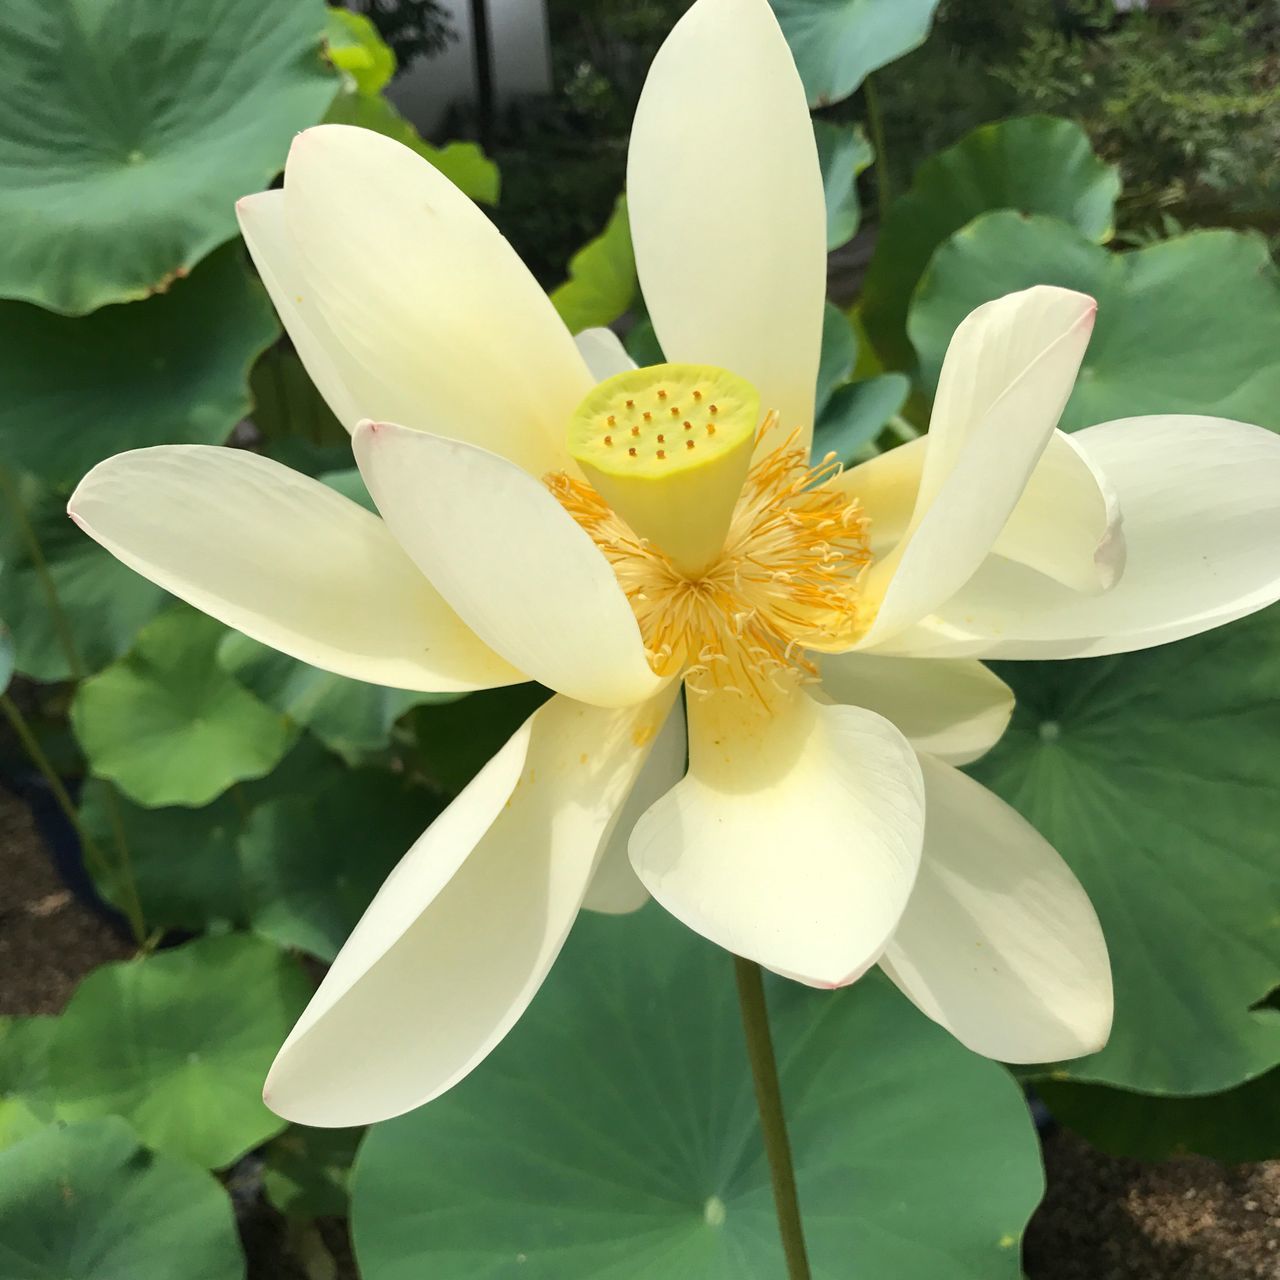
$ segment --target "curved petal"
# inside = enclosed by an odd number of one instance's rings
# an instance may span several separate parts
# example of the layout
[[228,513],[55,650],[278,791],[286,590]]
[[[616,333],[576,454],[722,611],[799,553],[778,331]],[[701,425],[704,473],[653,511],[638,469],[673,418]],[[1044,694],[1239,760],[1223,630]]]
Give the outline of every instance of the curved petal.
[[321,483],[248,451],[210,446],[162,446],[123,453],[100,463],[83,479],[69,502],[68,513],[88,534],[129,567],[213,617],[290,656],[341,675],[390,687],[454,693],[515,683],[526,678],[477,639],[416,568],[380,519]]
[[603,853],[583,904],[583,908],[609,914],[623,914],[637,910],[649,900],[649,895],[632,868],[628,853],[628,843],[635,824],[647,809],[678,782],[685,773],[687,757],[687,733],[683,704],[676,698],[664,723],[653,740],[645,762],[606,839]]
[[1082,596],[1004,559],[993,558],[934,617],[894,638],[890,647],[905,652],[1025,659],[1084,657],[1142,649],[1197,634],[1261,609],[1280,597],[1280,437],[1261,428],[1220,419],[1185,416],[1159,416],[1116,421],[1077,432],[1074,438],[1115,487],[1125,518],[1127,564],[1119,583],[1104,595]]
[[764,408],[779,410],[785,428],[802,430],[806,445],[812,431],[826,281],[826,216],[822,180],[806,98],[790,52],[766,0],[697,0],[675,27],[654,59],[637,109],[630,142],[628,200],[638,274],[662,349],[670,361],[717,365],[748,379],[760,390]]
[[357,926],[273,1064],[263,1096],[275,1112],[298,1123],[344,1127],[386,1119],[427,1102],[464,1077],[500,1042],[536,993],[568,934],[595,866],[603,836],[641,765],[634,738],[655,732],[668,711],[669,697],[625,711],[604,711],[556,697],[537,712],[402,859]]
[[277,189],[241,198],[235,207],[244,240],[279,316],[309,377],[338,419],[350,433],[364,417],[378,416],[394,399],[338,342],[316,304],[290,241],[284,223],[284,192]]
[[598,327],[581,331],[574,340],[593,378],[599,383],[617,374],[636,368],[636,362],[630,357],[618,336],[609,328]]
[[1110,482],[1075,439],[1055,429],[1018,502],[991,551],[1033,569],[1074,590],[1094,594],[1111,589],[1122,575],[1127,555],[1119,503]]
[[967,764],[981,757],[997,743],[1008,725],[1015,705],[1014,691],[980,662],[965,660],[893,658],[871,653],[849,653],[821,658],[822,690],[836,702],[863,707],[890,720],[918,751],[926,751],[952,764]]
[[652,697],[664,682],[649,666],[636,618],[607,560],[542,483],[499,456],[466,444],[390,424],[363,423],[353,437],[353,450],[369,491],[395,537],[450,604],[481,638],[529,677],[581,701],[604,706],[626,705]]
[[876,645],[930,613],[959,590],[987,556],[1013,512],[1054,431],[1069,395],[1092,330],[1096,306],[1091,298],[1065,290],[1037,287],[978,307],[961,325],[949,345],[934,411],[915,508],[907,534],[890,555],[872,565],[866,577],[867,601],[877,611],[862,646]]
[[926,435],[870,458],[829,481],[828,485],[857,498],[868,521],[869,547],[876,560],[889,555],[906,535],[910,526],[929,442]]
[[1113,1005],[1111,973],[1106,944],[1091,902],[1065,862],[1028,822],[983,786],[947,765],[924,755],[921,759],[928,807],[924,852],[919,877],[902,921],[881,963],[891,978],[917,1006],[975,1052],[1007,1062],[1038,1063],[1077,1057],[1101,1049],[1110,1033]]
[[391,394],[388,401],[362,407],[365,414],[474,443],[504,455],[538,476],[564,465],[564,425],[593,383],[571,337],[546,296],[505,239],[478,208],[431,164],[398,142],[363,128],[324,124],[300,133],[292,146],[285,171],[284,206],[288,234],[315,302],[335,340]]
[[728,692],[689,699],[690,765],[688,775],[641,818],[629,842],[633,867],[651,894],[678,919],[724,948],[812,985],[831,987],[851,983],[878,959],[897,925],[915,877],[923,834],[924,802],[917,757],[904,737],[884,718],[859,708],[818,704],[801,689],[776,694],[767,710],[757,700]]
[[[991,551],[1028,566],[1076,590],[1094,593],[1111,588],[1123,572],[1126,552],[1119,501],[1108,480],[1084,452],[1076,438],[1055,430]],[[870,548],[874,557],[887,557],[909,532],[930,439],[926,435],[863,462],[829,483],[858,498],[869,521]]]

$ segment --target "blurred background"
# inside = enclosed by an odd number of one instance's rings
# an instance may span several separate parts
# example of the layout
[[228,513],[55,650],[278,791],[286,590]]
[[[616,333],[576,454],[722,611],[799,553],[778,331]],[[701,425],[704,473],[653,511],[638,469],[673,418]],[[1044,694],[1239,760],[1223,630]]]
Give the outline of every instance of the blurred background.
[[[629,124],[650,62],[686,0],[269,0],[105,0],[79,8],[6,0],[0,19],[0,811],[0,1279],[394,1280],[523,1275],[524,1249],[568,1203],[602,1252],[544,1262],[538,1276],[764,1276],[768,1205],[744,1076],[707,1066],[738,1034],[714,955],[648,910],[626,922],[587,920],[511,1046],[440,1104],[366,1134],[286,1127],[257,1100],[266,1066],[344,937],[399,856],[544,695],[530,686],[454,700],[360,686],[281,657],[184,607],[111,560],[64,519],[65,495],[94,463],[126,448],[181,441],[258,449],[367,503],[344,433],[310,385],[240,247],[231,202],[276,181],[294,132],[329,119],[400,137],[481,203],[575,329],[612,324],[640,362],[660,359],[636,280],[623,194]],[[841,1177],[801,1168],[802,1189],[823,1207],[828,1257],[861,1258],[827,1274],[918,1280],[1266,1280],[1280,1277],[1280,894],[1276,872],[1280,620],[1272,612],[1153,654],[1006,669],[1021,708],[1006,742],[973,770],[1053,838],[1097,902],[1117,967],[1118,1032],[1102,1055],[1011,1076],[940,1036],[874,977],[847,994],[786,1079],[797,1127],[850,1154]],[[946,337],[972,304],[1043,279],[1100,295],[1100,326],[1063,428],[1148,411],[1215,413],[1280,427],[1280,5],[1264,0],[774,0],[809,91],[827,188],[830,261],[818,442],[852,463],[922,432]],[[724,1227],[746,1233],[704,1272],[668,1271],[633,1240]],[[670,1080],[691,1078],[689,1100],[638,1096],[625,1134],[599,1080]],[[774,992],[787,1026],[809,1027],[812,996]],[[1080,727],[1070,756],[1056,746],[1058,724]],[[579,1123],[561,1115],[570,1079]]]

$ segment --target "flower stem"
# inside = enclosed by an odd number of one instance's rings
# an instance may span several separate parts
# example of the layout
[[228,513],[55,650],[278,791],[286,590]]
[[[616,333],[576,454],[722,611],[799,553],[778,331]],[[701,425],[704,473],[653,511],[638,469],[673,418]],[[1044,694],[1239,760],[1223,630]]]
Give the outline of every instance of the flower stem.
[[785,1120],[760,966],[754,962],[734,955],[735,974],[749,1062],[751,1067],[765,1148],[769,1164],[776,1211],[789,1280],[810,1280],[811,1275],[802,1227],[795,1176]]
[[71,797],[19,708],[7,694],[0,694],[0,711],[8,721],[28,757],[45,780],[56,801],[79,838],[88,863],[98,875],[109,875],[110,868],[99,847],[85,832]]
[[[85,678],[86,670],[78,650],[69,618],[63,608],[51,570],[24,504],[18,482],[4,469],[0,467],[0,487],[21,533],[46,599],[51,619],[73,680],[78,684]],[[44,776],[77,834],[88,858],[97,862],[100,874],[110,869],[102,850],[87,838],[68,794],[15,705],[7,699],[4,711],[32,761]],[[124,909],[136,941],[141,944],[146,936],[141,904],[119,807],[114,790],[109,790],[107,801],[119,862],[118,869],[125,896]]]
[[880,226],[884,226],[892,199],[891,184],[887,164],[887,150],[885,138],[884,123],[879,97],[871,75],[864,81],[863,90],[869,128],[872,136],[872,143],[875,154],[876,168],[875,172],[878,219]]
[[50,616],[72,679],[78,682],[84,678],[85,673],[67,616],[62,608],[54,580],[40,543],[22,500],[18,484],[5,469],[0,468],[0,486],[27,548],[34,569],[46,598]]

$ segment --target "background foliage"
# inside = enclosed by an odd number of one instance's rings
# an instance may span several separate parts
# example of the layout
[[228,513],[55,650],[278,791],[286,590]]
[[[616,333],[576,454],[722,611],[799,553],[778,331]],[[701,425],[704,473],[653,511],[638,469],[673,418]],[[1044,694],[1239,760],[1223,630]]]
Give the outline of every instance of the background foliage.
[[[133,1279],[182,1257],[197,1280],[233,1280],[245,1271],[227,1188],[250,1175],[314,1262],[313,1218],[351,1212],[367,1280],[490,1274],[514,1256],[528,1276],[653,1275],[675,1263],[695,1275],[774,1275],[776,1246],[724,957],[651,908],[628,920],[586,919],[528,1017],[485,1067],[436,1105],[363,1134],[286,1127],[258,1099],[262,1074],[315,981],[398,856],[545,695],[532,685],[452,700],[366,687],[286,659],[173,602],[78,533],[61,515],[69,488],[97,461],[131,446],[190,441],[260,449],[367,503],[343,433],[305,378],[234,235],[233,199],[272,182],[298,127],[338,119],[400,138],[486,206],[533,265],[571,329],[615,324],[638,360],[660,359],[636,276],[622,187],[628,124],[650,57],[688,0],[551,0],[557,92],[498,121],[491,156],[470,139],[423,140],[384,96],[397,67],[447,39],[432,3],[327,10],[319,0],[104,0],[93,21],[54,23],[43,0],[12,0],[0,15],[0,439],[0,680],[5,780],[30,787],[36,765],[74,816],[93,883],[136,954],[90,972],[62,1014],[0,1021],[0,1235],[23,1275]],[[1099,296],[1099,325],[1063,427],[1156,411],[1224,414],[1280,429],[1280,287],[1266,238],[1280,232],[1280,19],[1251,0],[1185,0],[1175,16],[1118,15],[1105,3],[775,0],[812,100],[827,197],[833,290],[824,328],[816,449],[852,462],[919,434],[950,332],[973,305],[1033,282],[1061,283]],[[1280,1152],[1280,1039],[1274,845],[1280,695],[1275,611],[1153,653],[1002,668],[1019,697],[1013,729],[973,772],[1017,806],[1063,851],[1097,903],[1116,968],[1117,1028],[1099,1055],[1028,1070],[1061,1119],[1109,1150],[1152,1157],[1188,1148],[1242,1160]],[[1018,1241],[1043,1187],[1029,1114],[1008,1071],[969,1055],[876,979],[831,998],[780,984],[770,992],[818,1271],[946,1280],[1019,1275]]]

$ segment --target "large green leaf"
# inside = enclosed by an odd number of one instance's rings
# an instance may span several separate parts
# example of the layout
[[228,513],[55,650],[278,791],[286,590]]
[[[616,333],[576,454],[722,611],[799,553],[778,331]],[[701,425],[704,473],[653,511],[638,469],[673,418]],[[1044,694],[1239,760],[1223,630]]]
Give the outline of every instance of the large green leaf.
[[281,946],[298,949],[331,962],[386,877],[440,810],[439,804],[423,788],[408,789],[403,780],[389,773],[369,769],[348,771],[324,789],[262,804],[249,818],[240,845],[251,928]]
[[125,1116],[151,1147],[211,1168],[221,1168],[283,1129],[285,1122],[269,1111],[261,1100],[262,1084],[275,1053],[305,1005],[312,986],[299,967],[268,942],[241,934],[205,938],[139,959],[103,966],[84,979],[58,1022],[49,1051],[49,1079],[60,1116],[71,1120],[106,1115]]
[[0,264],[0,297],[26,300],[70,315],[160,292],[236,232],[234,201],[265,186],[281,168],[293,134],[321,119],[339,84],[319,55],[325,10],[321,0],[65,0],[7,0],[0,12]]
[[[519,1275],[527,1280],[628,1279],[771,1280],[785,1274],[728,957],[652,906],[633,918],[582,918],[553,974],[509,1039],[467,1081],[415,1113],[373,1127],[357,1159],[352,1185],[353,1230],[364,1280],[417,1280],[428,1273],[460,1280]],[[967,1053],[876,976],[845,992],[821,994],[778,981],[769,994],[815,1280],[1012,1280],[1020,1274],[1017,1242],[1042,1188],[1037,1144],[1021,1094],[1001,1068]]]
[[170,598],[164,591],[123,565],[75,526],[66,515],[66,501],[30,475],[0,474],[0,614],[12,620],[15,669],[32,678],[49,682],[70,679],[73,673],[67,646],[32,547],[33,538],[49,574],[69,637],[85,672],[95,672],[128,650],[140,628],[160,611]]
[[1111,237],[1120,182],[1118,170],[1097,158],[1084,131],[1073,121],[1045,116],[1029,116],[983,126],[921,165],[908,192],[894,202],[881,228],[863,289],[861,318],[881,357],[893,368],[910,369],[916,360],[905,328],[913,291],[937,247],[977,216],[1000,208],[1052,216],[1076,228],[1084,236],[1099,243]]
[[631,307],[636,298],[638,282],[625,197],[620,197],[608,222],[601,234],[577,252],[569,263],[569,279],[552,292],[551,301],[569,329],[576,334],[588,328],[611,324]]
[[871,73],[920,45],[928,35],[938,0],[770,0],[790,46],[811,105],[820,106],[837,102],[854,93]]
[[0,303],[0,342],[5,354],[4,396],[0,398],[0,445],[6,465],[30,470],[57,488],[68,490],[98,461],[127,449],[166,443],[221,443],[249,409],[247,378],[253,360],[277,335],[280,330],[263,288],[249,275],[239,246],[228,246],[165,295],[140,304],[111,307],[81,319],[61,317],[25,303]]
[[[314,739],[304,735],[279,766],[264,778],[239,784],[204,808],[146,808],[131,803],[100,779],[87,779],[81,796],[80,822],[100,847],[113,848],[117,820],[128,849],[131,874],[148,927],[196,931],[248,923],[248,912],[238,840],[256,807],[285,795],[319,795],[342,780],[345,770],[338,759],[324,751]],[[104,898],[123,908],[128,899],[121,884],[119,867],[114,864],[108,876],[95,879]]]
[[353,761],[387,747],[395,721],[413,706],[455,700],[456,695],[437,695],[387,688],[345,678],[302,663],[240,634],[230,632],[223,641],[218,654],[221,665],[256,696],[297,725],[310,729],[328,748]]
[[[202,808],[143,808],[117,795],[113,801],[111,784],[93,777],[86,782],[81,799],[80,820],[87,833],[100,847],[113,848],[118,817],[130,855],[130,870],[148,926],[199,931],[216,924],[242,922],[246,916],[236,842],[245,818],[229,793]],[[118,906],[127,901],[120,879],[121,871],[114,862],[108,880],[97,882],[100,893]]]
[[1164,1160],[1190,1153],[1201,1154],[1230,1164],[1280,1158],[1280,1066],[1264,1075],[1228,1091],[1199,1097],[1165,1097],[1148,1095],[1091,1084],[1039,1081],[1035,1087],[1058,1120],[1085,1137],[1092,1145],[1111,1154],[1147,1160]]
[[145,1150],[124,1120],[109,1118],[67,1127],[53,1126],[0,1154],[0,1274],[7,1280],[152,1280],[179,1275],[185,1280],[243,1280],[245,1268],[229,1197],[213,1177],[185,1162]]
[[836,390],[828,401],[816,425],[812,450],[814,458],[821,458],[831,451],[846,467],[859,461],[890,419],[902,409],[910,389],[910,382],[903,374],[889,373],[849,383]]
[[1252,1009],[1280,983],[1280,930],[1277,926],[1275,830],[1280,788],[1280,609],[1275,608],[1225,628],[1148,652],[1067,662],[995,664],[1018,695],[1013,725],[993,752],[972,768],[974,774],[1021,810],[1052,842],[1074,868],[1098,911],[1111,953],[1116,989],[1116,1019],[1110,1043],[1099,1053],[1059,1066],[1055,1078],[1103,1082],[1152,1093],[1201,1094],[1231,1087],[1280,1063],[1280,1011]]
[[823,121],[815,121],[814,126],[820,166],[822,170],[827,212],[828,250],[837,249],[851,240],[858,231],[862,214],[856,178],[873,162],[874,152],[861,126],[838,125]]
[[1198,413],[1232,418],[1280,429],[1280,279],[1262,237],[1226,231],[1196,232],[1123,255],[1112,254],[1057,220],[995,211],[968,225],[938,249],[918,288],[911,309],[908,331],[920,357],[920,378],[935,387],[949,338],[966,315],[983,302],[1038,283],[1078,289],[1099,300],[1097,325],[1061,425],[1067,430],[1114,419],[1151,413]]
[[226,630],[219,622],[181,606],[160,616],[143,630],[129,654],[80,686],[71,709],[72,725],[94,775],[114,782],[128,797],[145,806],[206,805],[237,781],[264,776],[280,762],[298,733],[286,718],[261,702],[218,665],[217,651]]
[[51,1016],[0,1017],[0,1151],[42,1129],[53,1120],[54,1106],[48,1083],[48,1049],[56,1022]]

